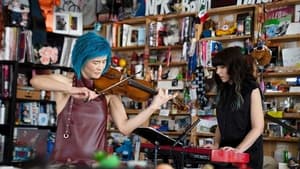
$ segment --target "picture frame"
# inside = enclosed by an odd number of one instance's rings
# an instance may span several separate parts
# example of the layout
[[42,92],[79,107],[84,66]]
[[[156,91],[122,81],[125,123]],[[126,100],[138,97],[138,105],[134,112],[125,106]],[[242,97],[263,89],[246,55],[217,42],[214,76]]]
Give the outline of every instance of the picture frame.
[[280,125],[276,123],[270,122],[268,122],[267,125],[267,129],[269,130],[270,134],[270,136],[277,137],[283,137],[283,127]]
[[55,33],[64,34],[68,34],[69,30],[68,28],[69,22],[69,15],[68,13],[60,12],[55,12],[53,15],[53,32]]
[[80,36],[82,35],[83,31],[83,18],[82,13],[78,12],[69,12],[69,18],[68,31],[69,29],[68,33],[69,35]]
[[271,53],[271,59],[270,63],[274,64],[276,66],[282,66],[282,58],[279,56],[281,56],[280,53],[280,46],[278,45],[271,45],[273,46],[268,46],[268,47],[271,51],[272,55]]

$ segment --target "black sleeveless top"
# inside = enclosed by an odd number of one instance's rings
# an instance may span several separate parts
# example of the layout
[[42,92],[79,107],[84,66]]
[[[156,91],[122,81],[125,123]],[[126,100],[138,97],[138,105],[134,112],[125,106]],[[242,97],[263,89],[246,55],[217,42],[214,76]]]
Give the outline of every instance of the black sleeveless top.
[[[70,97],[62,111],[58,116],[57,126],[56,139],[54,150],[52,156],[52,162],[56,163],[73,164],[83,164],[90,165],[94,162],[93,158],[93,154],[98,150],[104,150],[106,143],[106,133],[107,111],[107,103],[104,95],[85,103],[84,101]],[[74,78],[73,86],[82,87],[86,87],[93,90],[93,81],[84,79],[78,80]]]
[[[218,125],[220,130],[221,136],[220,147],[228,146],[235,147],[239,145],[247,134],[251,129],[251,118],[250,114],[251,98],[251,94],[254,89],[259,88],[256,82],[250,79],[247,79],[243,81],[241,93],[244,101],[240,108],[236,110],[232,109],[233,96],[235,88],[234,85],[228,84],[229,83],[224,84],[224,89],[222,94],[229,97],[226,99],[222,100],[223,105],[219,104],[217,106],[217,113]],[[261,135],[250,148],[245,152],[250,154],[250,161],[249,166],[253,169],[262,169],[263,161],[263,139]]]

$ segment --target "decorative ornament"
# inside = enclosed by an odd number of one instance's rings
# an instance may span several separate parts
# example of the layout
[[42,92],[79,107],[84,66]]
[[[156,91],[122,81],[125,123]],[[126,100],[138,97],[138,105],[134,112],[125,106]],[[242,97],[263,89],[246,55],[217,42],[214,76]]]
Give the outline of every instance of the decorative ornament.
[[263,45],[262,47],[258,47],[254,48],[252,52],[251,51],[251,56],[256,59],[259,65],[264,66],[268,65],[270,63],[272,55],[271,57],[271,51],[267,46]]
[[119,60],[119,66],[123,67],[122,68],[126,67],[127,63],[126,59],[122,58]]

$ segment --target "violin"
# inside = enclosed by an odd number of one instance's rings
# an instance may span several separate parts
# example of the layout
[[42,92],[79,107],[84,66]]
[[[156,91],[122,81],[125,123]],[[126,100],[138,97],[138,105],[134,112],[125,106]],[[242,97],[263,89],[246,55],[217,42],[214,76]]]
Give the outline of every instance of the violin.
[[[108,72],[103,75],[98,79],[94,80],[94,82],[95,92],[99,94],[116,94],[120,95],[125,96],[139,102],[143,102],[149,100],[149,98],[158,93],[153,87],[151,83],[147,81],[139,79],[133,79],[134,75],[127,77],[124,78],[124,76],[121,72],[116,69],[112,68],[109,68]],[[177,108],[178,109],[182,111],[187,111],[189,107],[185,105],[180,99],[176,98],[174,98],[172,102]]]
[[153,88],[151,83],[147,81],[139,79],[133,79],[134,75],[133,76],[125,77],[124,79],[124,75],[121,72],[116,69],[112,68],[110,68],[107,73],[103,75],[98,79],[94,80],[94,84],[95,90],[98,94],[119,94],[123,96],[125,96],[139,102],[143,102],[149,100],[149,99],[152,95],[156,95],[158,92],[154,89]]

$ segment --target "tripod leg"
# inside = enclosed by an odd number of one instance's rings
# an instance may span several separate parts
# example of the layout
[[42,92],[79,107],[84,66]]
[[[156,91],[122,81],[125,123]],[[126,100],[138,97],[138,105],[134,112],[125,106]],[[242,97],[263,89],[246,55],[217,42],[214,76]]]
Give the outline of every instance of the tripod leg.
[[157,163],[158,153],[159,145],[156,141],[155,143],[154,156],[154,163],[155,169],[157,167]]

